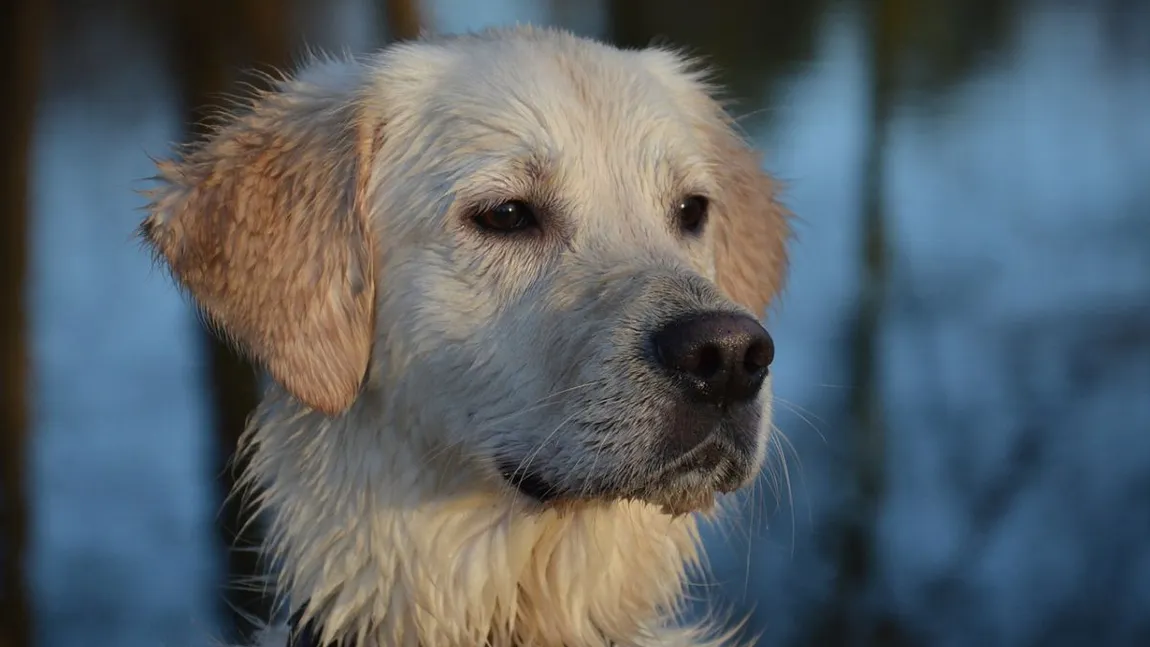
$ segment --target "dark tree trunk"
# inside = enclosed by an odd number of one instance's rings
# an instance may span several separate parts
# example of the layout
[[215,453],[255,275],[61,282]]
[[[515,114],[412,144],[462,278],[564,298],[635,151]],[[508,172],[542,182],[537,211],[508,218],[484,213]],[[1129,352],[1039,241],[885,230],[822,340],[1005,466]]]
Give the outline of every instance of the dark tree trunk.
[[27,337],[24,293],[27,270],[27,238],[29,217],[30,151],[39,77],[45,3],[41,0],[9,0],[0,12],[0,127],[0,220],[4,229],[0,234],[0,286],[4,305],[0,336],[0,349],[3,380],[0,384],[0,415],[4,416],[0,428],[0,458],[3,462],[0,487],[0,524],[3,534],[0,547],[0,647],[26,647],[32,644],[32,622],[25,567],[28,526],[26,476],[28,426]]
[[882,0],[870,6],[869,22],[870,120],[861,168],[864,192],[861,208],[861,288],[851,336],[849,413],[854,427],[853,442],[855,501],[841,531],[836,605],[821,625],[812,644],[866,645],[881,644],[896,647],[907,643],[896,620],[871,607],[868,593],[874,582],[876,525],[885,487],[886,423],[881,400],[880,332],[890,283],[885,184],[890,122],[895,97],[898,59],[908,3],[904,0]]
[[423,18],[418,0],[383,0],[388,39],[392,41],[401,40],[409,40],[418,37],[423,23]]
[[[181,0],[174,16],[174,55],[190,137],[200,135],[213,114],[225,106],[228,96],[236,96],[241,73],[252,70],[286,69],[291,61],[291,3],[284,0]],[[247,644],[257,623],[270,619],[273,593],[267,579],[267,570],[258,550],[261,539],[260,526],[253,521],[244,496],[230,496],[246,464],[235,456],[236,444],[259,397],[258,376],[252,366],[205,328],[203,338],[208,359],[213,428],[217,440],[213,474],[217,477],[221,503],[217,523],[226,554],[226,594],[223,602],[225,642]]]

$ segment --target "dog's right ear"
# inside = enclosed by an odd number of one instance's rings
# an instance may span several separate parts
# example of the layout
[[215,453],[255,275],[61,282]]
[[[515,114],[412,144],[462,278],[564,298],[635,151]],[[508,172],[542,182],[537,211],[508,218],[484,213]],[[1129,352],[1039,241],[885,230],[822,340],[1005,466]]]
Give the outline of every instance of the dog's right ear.
[[276,381],[306,405],[333,416],[347,409],[357,397],[369,365],[373,335],[376,279],[371,227],[368,221],[370,170],[380,131],[356,97],[358,84],[344,74],[335,87],[300,80],[283,82],[274,90],[258,95],[245,113],[228,119],[205,140],[176,160],[158,162],[161,186],[149,192],[151,212],[141,227],[142,237],[220,331],[265,368]]

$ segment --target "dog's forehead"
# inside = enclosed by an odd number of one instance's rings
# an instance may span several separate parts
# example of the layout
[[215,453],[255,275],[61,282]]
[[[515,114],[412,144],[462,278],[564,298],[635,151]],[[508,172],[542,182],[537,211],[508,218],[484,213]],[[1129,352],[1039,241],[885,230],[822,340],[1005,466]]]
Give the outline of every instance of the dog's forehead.
[[672,107],[674,103],[666,85],[649,69],[645,60],[638,52],[621,50],[598,43],[585,41],[556,41],[528,42],[512,39],[507,41],[482,42],[459,48],[454,64],[446,76],[446,86],[470,97],[477,102],[492,102],[494,107],[510,102],[518,102],[527,108],[548,98],[563,103],[555,108],[575,114],[574,109],[601,111],[602,116],[628,117],[626,109],[644,106],[651,109]]
[[696,128],[697,108],[689,78],[675,67],[673,55],[657,56],[650,51],[621,50],[603,44],[553,32],[519,31],[492,36],[455,39],[435,46],[440,66],[416,110],[431,122],[432,139],[476,162],[467,167],[547,167],[592,191],[597,177],[600,185],[625,186],[650,196],[662,195],[685,183],[704,184],[709,171]]

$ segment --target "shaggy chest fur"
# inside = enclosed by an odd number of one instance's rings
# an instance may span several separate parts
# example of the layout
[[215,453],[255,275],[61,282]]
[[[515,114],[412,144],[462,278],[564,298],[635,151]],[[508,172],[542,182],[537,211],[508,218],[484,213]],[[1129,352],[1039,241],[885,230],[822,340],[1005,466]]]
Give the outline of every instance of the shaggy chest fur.
[[[526,513],[513,499],[499,493],[476,494],[440,471],[418,468],[427,457],[400,443],[387,453],[378,452],[378,430],[354,414],[336,421],[311,412],[286,416],[270,397],[250,433],[251,481],[262,483],[260,500],[272,517],[270,552],[282,569],[278,582],[295,609],[307,602],[299,621],[314,626],[317,643],[359,647],[518,646],[698,645],[700,631],[673,625],[688,568],[696,563],[696,524],[691,517],[674,518],[640,502],[607,503]],[[285,631],[261,640],[261,647],[284,647],[289,641]]]

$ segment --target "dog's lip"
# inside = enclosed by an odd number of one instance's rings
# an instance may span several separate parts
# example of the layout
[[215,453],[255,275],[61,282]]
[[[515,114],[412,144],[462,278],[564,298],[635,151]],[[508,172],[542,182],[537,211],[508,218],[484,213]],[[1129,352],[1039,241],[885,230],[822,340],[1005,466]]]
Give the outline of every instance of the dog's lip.
[[672,462],[668,471],[678,473],[693,471],[712,471],[716,469],[726,460],[729,450],[716,440],[716,434],[712,433],[701,442],[678,459]]
[[712,492],[729,493],[742,488],[746,481],[745,465],[749,458],[724,439],[721,433],[717,432],[710,435],[695,447],[674,460],[663,465],[652,479],[654,483],[666,484],[670,486],[700,479],[707,484],[702,488]]
[[716,428],[706,436],[692,448],[673,458],[664,462],[658,471],[655,478],[659,479],[694,472],[711,472],[716,470],[725,462],[729,462],[737,451],[730,443],[724,440],[720,429]]
[[537,473],[526,468],[514,461],[504,461],[499,464],[499,471],[502,478],[520,493],[541,503],[546,503],[556,500],[560,494],[557,488]]

